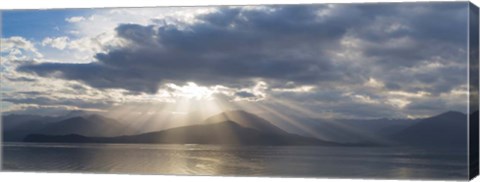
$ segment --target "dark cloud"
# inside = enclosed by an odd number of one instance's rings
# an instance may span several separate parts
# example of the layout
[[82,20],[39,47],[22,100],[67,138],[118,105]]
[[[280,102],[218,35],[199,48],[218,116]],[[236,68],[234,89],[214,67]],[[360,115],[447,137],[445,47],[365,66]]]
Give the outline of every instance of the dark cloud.
[[102,108],[106,108],[110,107],[113,103],[112,102],[104,101],[97,101],[97,102],[90,100],[79,99],[75,99],[69,98],[70,99],[60,98],[53,98],[46,96],[40,96],[36,95],[29,98],[3,98],[3,102],[4,101],[17,104],[35,104],[41,106],[70,106],[82,108],[93,108],[97,109]]
[[278,6],[272,12],[261,10],[247,10],[239,8],[221,8],[216,12],[198,17],[203,23],[197,23],[186,28],[181,28],[171,25],[157,26],[145,26],[133,24],[121,24],[116,29],[117,35],[131,43],[127,47],[96,55],[98,62],[89,64],[55,64],[49,63],[20,66],[19,71],[36,73],[41,76],[58,76],[68,79],[82,81],[94,87],[101,88],[123,88],[134,91],[155,92],[160,83],[167,81],[178,82],[194,81],[204,85],[221,84],[231,85],[247,82],[252,79],[259,78],[270,80],[278,80],[304,82],[316,82],[324,80],[342,80],[345,74],[335,67],[331,59],[324,53],[337,45],[340,38],[356,22],[344,16],[332,17],[323,20],[319,20],[317,13],[327,6]]
[[31,91],[19,91],[21,92],[8,93],[4,93],[3,96],[2,101],[8,102],[16,104],[34,104],[40,107],[54,107],[58,106],[67,107],[90,108],[100,109],[102,108],[106,108],[110,107],[113,103],[112,101],[104,100],[99,99],[95,100],[84,98],[80,96],[76,98],[68,98],[52,96],[49,92]]
[[38,80],[36,79],[24,77],[11,77],[5,76],[4,78],[8,80],[8,81],[17,82],[34,82]]
[[237,96],[243,98],[252,98],[256,96],[252,93],[244,91],[241,91],[234,94]]

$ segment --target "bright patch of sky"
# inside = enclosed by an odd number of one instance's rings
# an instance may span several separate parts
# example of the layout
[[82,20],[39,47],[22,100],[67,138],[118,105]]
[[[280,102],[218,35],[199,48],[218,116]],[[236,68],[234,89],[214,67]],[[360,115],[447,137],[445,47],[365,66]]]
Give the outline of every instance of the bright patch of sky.
[[67,9],[63,10],[54,10],[5,10],[1,11],[2,17],[2,37],[6,38],[14,36],[20,36],[25,38],[29,40],[40,41],[47,37],[55,37],[65,35],[67,31],[71,30],[71,24],[64,19],[75,16],[83,16],[92,13],[92,10],[86,9],[81,9],[71,10]]

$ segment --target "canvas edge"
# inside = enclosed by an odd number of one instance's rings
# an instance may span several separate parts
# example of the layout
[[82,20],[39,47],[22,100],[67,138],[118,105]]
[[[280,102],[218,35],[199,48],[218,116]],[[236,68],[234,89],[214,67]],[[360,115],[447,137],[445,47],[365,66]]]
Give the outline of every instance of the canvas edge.
[[[471,180],[479,175],[479,129],[478,112],[476,116],[477,122],[473,121],[474,116],[473,112],[479,110],[479,98],[472,95],[479,95],[479,83],[473,81],[478,80],[479,70],[479,54],[478,50],[479,44],[479,40],[472,39],[472,36],[476,35],[478,39],[479,31],[479,8],[473,2],[468,2],[468,35],[468,47],[467,51],[468,57],[468,76],[469,87],[468,100],[468,111],[469,115],[468,122],[468,179]],[[0,102],[0,172],[3,172],[3,148],[2,117],[2,108]],[[22,10],[20,9],[0,9],[0,38],[2,38],[2,28],[3,24],[2,17],[2,11],[15,10]],[[417,2],[368,2],[372,4],[379,3],[428,3],[429,1],[421,1]],[[432,1],[429,3],[440,3],[457,2],[461,3],[461,1]],[[3,79],[3,75],[0,71],[0,90],[1,88],[1,83]],[[90,9],[88,8],[65,8],[68,9]],[[117,7],[120,8],[139,8],[137,7]],[[477,48],[476,52],[472,51],[472,47]],[[317,3],[320,4],[337,4],[335,3]],[[226,6],[243,6],[241,5],[223,5]],[[97,9],[112,8],[117,8],[115,7],[106,7]],[[472,74],[476,76],[477,79],[472,79]],[[156,6],[152,7],[140,7],[143,8],[155,8]],[[476,66],[473,72],[471,67]],[[1,93],[0,95],[0,100],[3,100]],[[287,5],[299,5],[297,4],[284,4]],[[223,6],[221,5],[211,5],[214,6]],[[349,4],[355,4],[354,2]],[[2,61],[0,58],[0,64]],[[58,173],[57,171],[52,173]],[[0,47],[2,46],[0,42]],[[322,178],[325,179],[329,178]]]
[[469,3],[468,24],[468,53],[469,77],[468,75],[469,82],[469,102],[468,111],[469,115],[468,124],[468,153],[469,179],[471,180],[476,177],[479,173],[479,126],[478,115],[479,105],[479,64],[479,53],[478,55],[479,42],[478,38],[479,32],[479,8],[471,2]]
[[[0,94],[0,172],[3,171],[3,131],[3,105],[1,101],[3,100],[3,94]],[[2,17],[3,13],[3,10],[0,9],[0,39],[3,38],[3,21]],[[0,72],[0,90],[3,88],[1,82],[2,84],[3,78],[3,72]],[[0,63],[1,65],[3,61],[0,57]],[[0,41],[0,50],[2,46],[2,45]]]

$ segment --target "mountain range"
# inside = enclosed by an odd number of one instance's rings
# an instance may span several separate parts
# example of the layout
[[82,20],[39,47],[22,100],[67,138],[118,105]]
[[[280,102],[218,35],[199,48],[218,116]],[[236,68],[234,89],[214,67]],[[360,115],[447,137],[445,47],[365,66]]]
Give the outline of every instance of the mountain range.
[[[208,118],[196,125],[178,127],[145,133],[133,133],[128,130],[128,126],[119,121],[96,114],[92,115],[85,114],[81,116],[55,117],[24,115],[8,115],[3,117],[3,141],[47,142],[88,143],[158,143],[240,145],[358,145],[397,145],[420,146],[465,146],[467,140],[466,136],[467,130],[467,115],[459,112],[450,111],[436,116],[422,119],[387,119],[365,120],[340,120],[327,122],[323,121],[308,121],[304,123],[311,130],[324,134],[325,138],[281,128],[270,121],[258,116],[241,110],[223,112]],[[357,139],[342,140],[349,137]]]
[[69,115],[55,117],[28,115],[8,115],[3,117],[2,120],[3,128],[2,126],[3,140],[6,141],[22,141],[27,135],[36,133],[37,134],[62,135],[69,134],[75,134],[89,136],[116,136],[124,134],[127,128],[122,123],[110,118],[104,117],[97,114],[84,114],[84,116],[67,114]]
[[393,140],[402,144],[406,144],[414,146],[422,146],[437,147],[441,146],[462,147],[467,147],[468,135],[468,125],[467,121],[468,115],[458,112],[449,111],[445,113],[432,117],[424,119],[414,125],[413,125],[402,130],[391,136]]
[[325,141],[318,139],[306,137],[298,135],[285,133],[281,134],[261,131],[251,128],[244,127],[233,121],[229,120],[211,124],[195,125],[175,128],[156,132],[152,132],[138,135],[123,136],[115,137],[87,137],[79,135],[29,135],[23,140],[26,142],[40,142],[59,143],[63,142],[72,143],[146,143],[169,144],[206,144],[229,145],[326,145],[330,146],[335,145],[343,145],[338,143]]

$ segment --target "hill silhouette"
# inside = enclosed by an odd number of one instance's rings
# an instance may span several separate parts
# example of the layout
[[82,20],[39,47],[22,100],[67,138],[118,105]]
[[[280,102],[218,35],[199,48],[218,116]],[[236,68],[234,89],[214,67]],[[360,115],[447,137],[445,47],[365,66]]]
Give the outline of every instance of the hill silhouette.
[[77,116],[69,115],[55,117],[28,115],[8,115],[3,117],[2,123],[4,127],[2,129],[3,141],[21,141],[28,135],[33,133],[42,134],[55,135],[76,134],[88,136],[116,136],[124,134],[126,127],[118,121],[95,114],[91,115]]
[[218,122],[211,124],[196,125],[174,128],[157,132],[153,132],[137,135],[113,137],[87,137],[73,134],[67,135],[55,135],[57,136],[36,134],[27,136],[24,140],[25,142],[29,142],[68,143],[145,143],[168,144],[206,144],[229,145],[315,145],[338,146],[343,144],[325,141],[313,138],[305,137],[298,135],[286,133],[280,134],[260,131],[256,129],[244,127],[233,121],[227,120],[228,121]]
[[[200,144],[263,145],[379,145],[401,145],[425,147],[467,147],[467,115],[460,112],[450,111],[428,118],[412,120],[406,119],[343,120],[335,120],[327,122],[298,120],[314,131],[322,135],[317,136],[307,135],[300,132],[282,129],[270,121],[251,113],[240,110],[233,110],[220,113],[207,118],[196,125],[192,125],[163,129],[146,133],[133,133],[128,131],[129,126],[115,120],[95,114],[81,115],[85,113],[76,112],[67,116],[55,117],[27,115],[8,115],[3,117],[3,141],[57,142],[130,143],[177,143],[181,144],[192,143]],[[337,138],[353,138],[350,140],[341,140]]]
[[235,110],[231,111],[227,111],[210,117],[206,119],[203,123],[207,124],[220,123],[218,122],[230,121],[234,122],[243,127],[255,129],[262,132],[267,133],[282,134],[286,134],[287,132],[281,129],[269,121],[256,115],[250,113],[242,110]]
[[466,150],[467,142],[467,128],[468,130],[467,121],[467,115],[463,113],[454,111],[450,111],[428,118],[426,118],[415,124],[393,135],[392,139],[400,143],[400,144],[416,146],[427,147],[465,147]]
[[45,127],[49,124],[61,120],[61,118],[55,117],[33,115],[13,114],[2,116],[2,141],[20,141],[29,134],[34,133]]
[[36,133],[55,135],[74,134],[89,136],[117,136],[123,134],[126,128],[125,126],[116,120],[101,116],[101,115],[94,114],[87,116],[78,116],[66,119],[58,122],[52,123],[46,126]]

